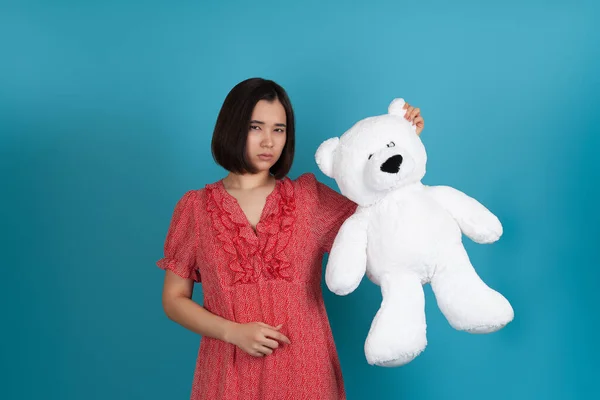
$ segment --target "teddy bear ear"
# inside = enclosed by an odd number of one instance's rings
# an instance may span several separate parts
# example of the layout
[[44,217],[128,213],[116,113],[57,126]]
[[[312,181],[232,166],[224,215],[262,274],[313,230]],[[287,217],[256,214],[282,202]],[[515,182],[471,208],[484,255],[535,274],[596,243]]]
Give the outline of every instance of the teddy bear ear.
[[388,108],[388,113],[394,115],[401,116],[402,118],[405,114],[406,110],[404,109],[403,108],[405,104],[405,100],[402,98],[395,98],[390,104]]
[[339,137],[334,137],[323,142],[316,151],[315,158],[320,170],[328,177],[333,178],[333,165],[334,155],[339,143]]
[[[391,103],[388,108],[388,113],[390,114],[399,116],[404,117],[406,110],[403,108],[406,103],[403,98],[395,98]],[[416,132],[416,125],[412,123],[411,122],[411,127],[414,132]]]

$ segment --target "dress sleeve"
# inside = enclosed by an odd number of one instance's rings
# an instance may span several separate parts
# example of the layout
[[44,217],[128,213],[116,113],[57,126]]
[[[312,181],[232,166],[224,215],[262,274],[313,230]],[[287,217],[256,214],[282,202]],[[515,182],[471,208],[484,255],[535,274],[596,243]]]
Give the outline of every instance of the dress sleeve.
[[356,210],[357,204],[347,198],[324,184],[316,180],[314,174],[306,174],[302,177],[306,184],[307,188],[314,200],[314,211],[313,230],[323,252],[330,252],[332,246],[336,236],[344,221],[350,217]]
[[179,276],[186,279],[191,279],[197,282],[201,282],[201,278],[199,269],[197,265],[196,257],[199,240],[199,236],[198,225],[196,219],[196,196],[194,191],[188,191],[176,204],[164,244],[164,257],[157,261],[158,267],[165,270],[170,270]]

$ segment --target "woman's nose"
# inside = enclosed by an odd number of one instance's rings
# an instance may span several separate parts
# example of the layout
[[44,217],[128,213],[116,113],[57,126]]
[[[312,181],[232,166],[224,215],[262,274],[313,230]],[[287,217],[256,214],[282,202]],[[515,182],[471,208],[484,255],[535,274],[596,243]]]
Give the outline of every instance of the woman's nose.
[[272,135],[270,133],[266,133],[263,138],[262,144],[266,147],[272,147],[273,143],[272,139]]

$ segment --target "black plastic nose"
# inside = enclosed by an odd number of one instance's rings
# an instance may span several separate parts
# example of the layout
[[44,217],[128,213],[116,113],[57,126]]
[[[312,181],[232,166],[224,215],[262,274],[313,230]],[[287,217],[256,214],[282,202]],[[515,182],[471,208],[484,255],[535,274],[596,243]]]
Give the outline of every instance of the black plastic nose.
[[403,159],[401,155],[394,155],[385,161],[381,166],[381,171],[394,174],[398,172]]

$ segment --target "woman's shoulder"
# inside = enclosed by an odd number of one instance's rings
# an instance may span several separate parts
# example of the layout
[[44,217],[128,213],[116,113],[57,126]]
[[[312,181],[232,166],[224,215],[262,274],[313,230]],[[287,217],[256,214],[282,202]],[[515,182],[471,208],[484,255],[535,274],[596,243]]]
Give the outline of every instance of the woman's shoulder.
[[181,197],[181,199],[185,199],[197,201],[199,199],[205,196],[206,192],[206,188],[197,188],[193,189],[190,189],[185,192],[184,193]]
[[300,189],[306,189],[312,187],[316,187],[319,183],[316,177],[313,173],[307,172],[309,173],[304,173],[299,176],[295,179],[291,180],[291,181],[294,185]]
[[304,173],[297,178],[290,181],[294,184],[294,189],[298,194],[298,195],[303,201],[316,203],[320,202],[322,197],[334,191],[331,188],[318,180],[314,173],[308,172],[309,173]]
[[287,177],[285,179],[293,186],[296,197],[300,197],[305,199],[313,197],[316,192],[317,187],[319,183],[316,178],[315,174],[308,172],[310,173],[304,173],[294,179],[291,179]]
[[182,209],[190,208],[193,209],[197,209],[206,196],[206,188],[195,188],[193,189],[189,189],[186,191],[178,198],[176,207]]
[[196,200],[196,201],[201,200],[209,196],[214,192],[220,192],[220,190],[223,186],[222,179],[211,182],[205,183],[204,186],[199,186],[195,188],[190,189],[183,194],[183,197],[187,197]]
[[320,182],[316,177],[314,173],[308,173],[301,174],[299,177],[292,181],[299,189],[315,196],[325,193],[333,192],[334,190],[324,183]]

